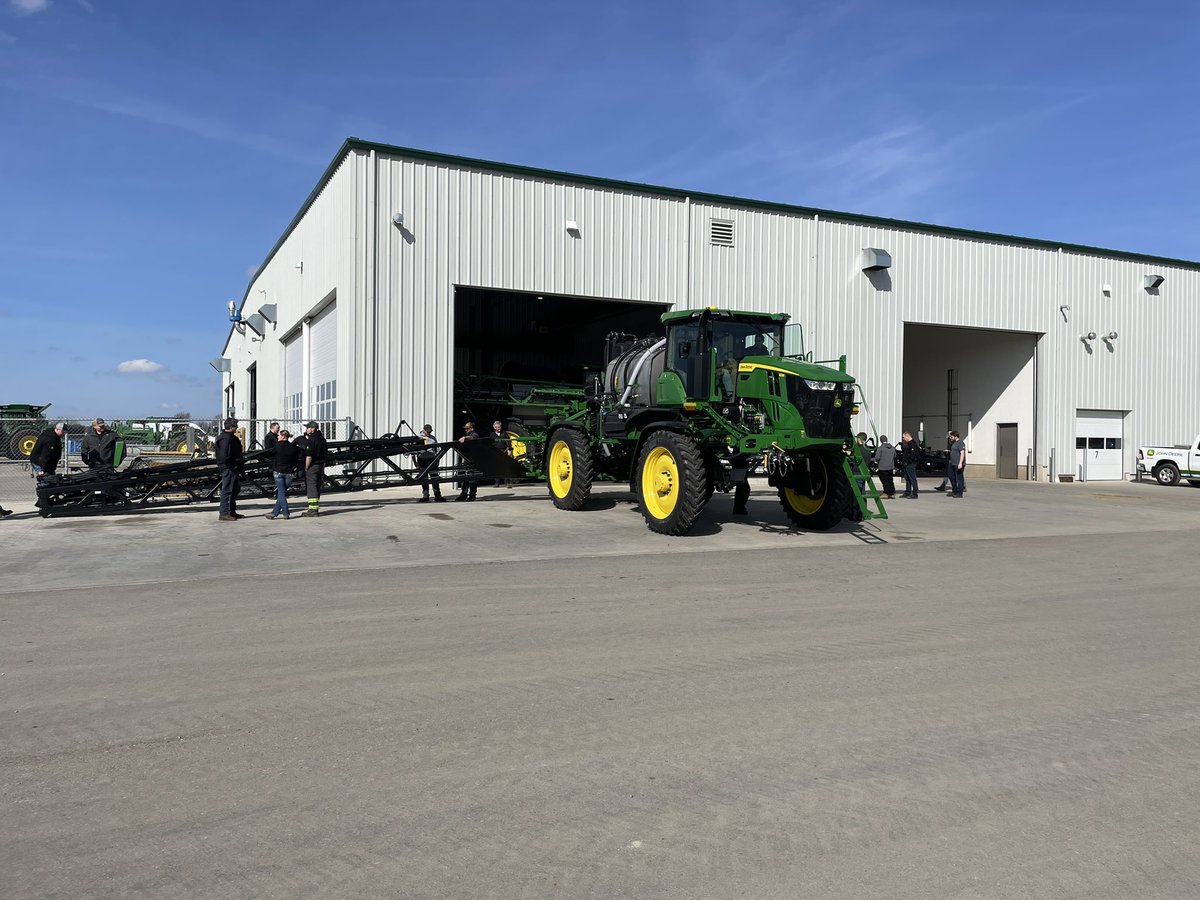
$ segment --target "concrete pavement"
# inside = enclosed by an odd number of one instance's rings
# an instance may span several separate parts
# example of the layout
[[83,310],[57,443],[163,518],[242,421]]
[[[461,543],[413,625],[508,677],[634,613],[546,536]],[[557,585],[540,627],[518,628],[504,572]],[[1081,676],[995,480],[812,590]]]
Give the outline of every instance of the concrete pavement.
[[534,489],[496,490],[476,504],[415,505],[402,495],[348,498],[320,521],[218,523],[210,510],[97,520],[23,520],[0,522],[5,592],[0,599],[0,896],[7,897],[987,897],[1195,897],[1200,889],[1200,856],[1194,848],[1200,795],[1200,695],[1194,662],[1198,631],[1192,527],[1200,492],[1135,485],[1049,487],[978,482],[963,500],[895,501],[892,520],[815,536],[786,530],[776,503],[758,493],[748,522],[708,513],[693,538],[651,536],[618,491],[603,490],[594,511],[559,513]]

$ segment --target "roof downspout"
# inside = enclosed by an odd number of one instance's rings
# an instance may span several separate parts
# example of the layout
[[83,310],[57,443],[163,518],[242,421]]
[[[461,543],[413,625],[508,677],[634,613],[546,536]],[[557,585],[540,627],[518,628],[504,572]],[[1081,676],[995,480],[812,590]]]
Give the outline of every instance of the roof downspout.
[[691,289],[692,273],[691,269],[692,251],[692,204],[690,196],[685,197],[686,215],[686,239],[685,262],[685,288],[684,309],[691,309]]
[[369,223],[367,248],[368,258],[366,267],[368,295],[366,299],[366,311],[369,324],[364,330],[366,339],[369,343],[365,354],[368,364],[365,388],[366,393],[364,415],[368,436],[374,437],[379,434],[377,426],[376,393],[378,374],[377,356],[378,340],[378,295],[379,291],[378,272],[378,168],[379,160],[377,152],[373,148],[369,154],[368,176],[370,180],[367,214]]

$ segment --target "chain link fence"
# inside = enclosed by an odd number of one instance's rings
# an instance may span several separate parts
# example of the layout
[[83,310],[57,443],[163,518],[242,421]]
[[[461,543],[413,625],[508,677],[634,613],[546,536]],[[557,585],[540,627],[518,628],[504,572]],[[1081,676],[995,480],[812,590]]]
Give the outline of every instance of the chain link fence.
[[[102,416],[109,430],[117,434],[122,443],[120,469],[133,465],[158,464],[205,457],[212,453],[223,422],[217,418],[182,420],[157,417],[116,417]],[[0,418],[0,501],[34,501],[36,497],[35,479],[28,458],[39,435],[59,422],[64,423],[63,456],[56,471],[61,475],[85,470],[81,455],[83,438],[93,425],[91,421],[38,418]],[[241,419],[238,432],[247,451],[260,449],[271,424],[276,421],[294,436],[302,434],[305,420]],[[348,418],[319,422],[327,441],[342,441],[365,436]]]

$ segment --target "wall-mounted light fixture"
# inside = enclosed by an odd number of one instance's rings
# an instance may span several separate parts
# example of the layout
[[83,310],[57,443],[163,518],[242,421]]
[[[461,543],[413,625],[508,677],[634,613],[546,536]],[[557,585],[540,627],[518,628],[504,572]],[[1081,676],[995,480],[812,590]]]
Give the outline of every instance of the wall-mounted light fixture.
[[1093,341],[1097,338],[1097,334],[1094,332],[1088,332],[1080,335],[1080,340],[1086,344]]
[[265,321],[273,325],[277,324],[278,320],[277,315],[277,304],[265,304],[259,307],[258,313]]
[[403,228],[404,224],[404,215],[400,211],[392,214],[391,221],[397,227]]
[[577,238],[581,237],[581,230],[577,221],[572,219],[565,222],[565,229],[569,236]]
[[1144,289],[1148,291],[1154,291],[1158,289],[1165,280],[1164,276],[1157,274],[1149,274],[1144,276],[1143,283]]
[[1110,343],[1114,341],[1118,338],[1118,333],[1115,331],[1111,331],[1102,337],[1104,340]]
[[210,366],[219,373],[227,373],[231,372],[231,359],[220,357],[210,360]]
[[892,265],[892,257],[886,250],[875,248],[863,248],[859,254],[858,263],[860,269],[864,272],[874,272],[889,269]]
[[1106,296],[1111,297],[1112,292],[1112,288],[1111,284],[1105,283],[1102,287],[1102,293]]

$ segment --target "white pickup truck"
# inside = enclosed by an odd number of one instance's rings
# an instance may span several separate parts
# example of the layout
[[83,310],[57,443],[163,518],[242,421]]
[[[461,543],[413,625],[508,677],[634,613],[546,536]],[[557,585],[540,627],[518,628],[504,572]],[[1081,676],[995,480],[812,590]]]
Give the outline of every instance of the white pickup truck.
[[1139,447],[1136,462],[1138,476],[1150,473],[1160,484],[1171,486],[1178,484],[1181,478],[1186,478],[1191,485],[1200,487],[1200,435],[1196,435],[1191,444],[1175,445],[1170,447],[1156,446]]

